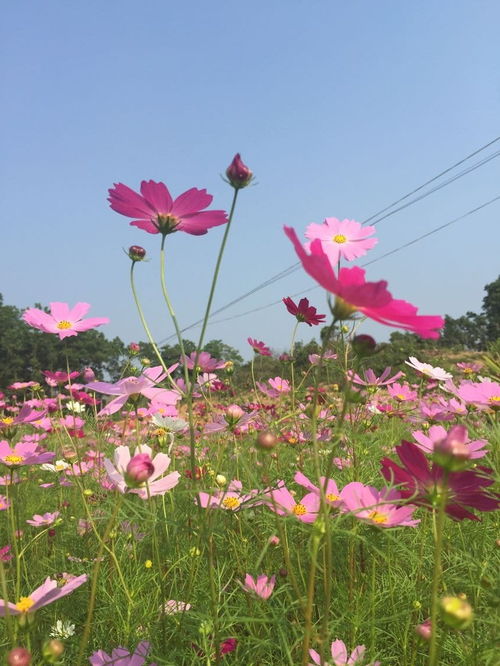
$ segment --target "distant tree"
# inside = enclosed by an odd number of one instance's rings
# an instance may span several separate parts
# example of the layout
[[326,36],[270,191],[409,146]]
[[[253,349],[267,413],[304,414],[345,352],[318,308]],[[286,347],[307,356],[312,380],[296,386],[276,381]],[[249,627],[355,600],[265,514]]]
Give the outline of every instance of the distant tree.
[[485,286],[486,295],[483,300],[483,305],[482,309],[483,313],[486,318],[486,326],[487,338],[489,342],[494,342],[500,338],[500,275],[495,281]]
[[217,339],[218,340],[211,340],[203,346],[203,350],[209,353],[213,357],[220,360],[231,361],[237,366],[241,365],[243,363],[243,359],[237,350],[221,340]]
[[484,350],[488,341],[487,324],[487,318],[482,314],[478,314],[469,311],[464,315],[455,319],[447,315],[445,317],[445,325],[441,336],[438,343],[440,347],[445,347],[458,349],[477,350]]

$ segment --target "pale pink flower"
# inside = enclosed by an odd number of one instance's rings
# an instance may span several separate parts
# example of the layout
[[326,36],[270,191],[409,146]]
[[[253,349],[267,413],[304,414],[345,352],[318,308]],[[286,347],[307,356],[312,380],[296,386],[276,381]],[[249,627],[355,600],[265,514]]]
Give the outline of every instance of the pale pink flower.
[[[147,641],[140,642],[132,655],[126,648],[120,647],[115,648],[110,655],[102,650],[95,651],[89,659],[90,666],[143,666],[148,655],[151,644]],[[151,666],[157,666],[152,663]]]
[[[308,359],[311,365],[318,365],[322,355],[313,353],[308,356]],[[337,359],[337,354],[330,350],[327,350],[323,356],[323,361],[333,360]]]
[[194,369],[196,361],[196,368],[198,372],[210,373],[218,369],[225,368],[226,362],[222,360],[218,360],[212,357],[208,352],[203,351],[198,354],[198,358],[196,360],[196,352],[192,352],[188,357],[181,357],[181,363],[184,363],[188,369]]
[[276,576],[274,575],[270,578],[264,574],[260,575],[255,580],[250,574],[246,573],[243,589],[248,592],[252,593],[264,600],[269,599],[274,589],[276,580]]
[[412,401],[416,400],[418,398],[418,394],[416,390],[412,390],[410,386],[406,383],[402,384],[396,382],[387,387],[388,392],[390,396],[399,402]]
[[[325,480],[327,478],[321,475],[320,480],[321,487],[324,488],[326,502],[333,507],[338,507],[342,505],[342,499],[336,482],[332,479]],[[294,476],[294,481],[319,497],[321,492],[319,487],[314,484],[301,472],[297,472]]]
[[193,235],[201,235],[206,234],[209,228],[227,223],[227,214],[222,210],[203,211],[211,203],[213,198],[205,189],[201,190],[192,188],[173,200],[168,189],[164,183],[151,180],[141,182],[141,194],[137,193],[127,186],[118,182],[110,191],[108,200],[112,209],[125,216],[135,218],[130,224],[153,234],[159,233],[166,235],[180,230]]
[[31,424],[43,418],[47,412],[46,410],[38,410],[32,409],[32,407],[27,401],[22,407],[18,414],[14,417],[6,417],[0,418],[0,430],[3,428],[8,428],[19,425]]
[[260,390],[267,395],[272,398],[276,398],[282,395],[290,392],[291,388],[290,384],[287,380],[280,377],[275,377],[274,379],[270,378],[268,381],[270,388],[265,384],[261,382],[257,382],[257,385]]
[[0,511],[6,510],[10,508],[11,504],[10,501],[7,496],[1,495],[0,496]]
[[486,380],[478,383],[466,382],[462,382],[459,387],[457,393],[459,398],[470,404],[473,404],[480,409],[500,409],[500,383]]
[[[129,448],[126,446],[118,446],[115,451],[113,464],[109,459],[104,459],[104,465],[109,479],[121,493],[129,492],[137,494],[144,500],[156,495],[161,495],[170,490],[178,484],[180,476],[179,472],[175,471],[165,476],[162,476],[168,468],[170,464],[170,457],[163,453],[158,453],[151,461],[154,470],[144,483],[137,485],[138,481],[136,479],[133,487],[129,487],[129,481],[127,477],[127,468],[132,458]],[[135,455],[142,454],[146,454],[151,458],[152,450],[148,445],[140,445],[135,450]]]
[[401,495],[394,489],[385,488],[380,491],[373,487],[365,485],[359,482],[351,482],[344,487],[340,494],[346,510],[351,513],[358,519],[376,526],[387,528],[401,526],[409,526],[414,527],[421,521],[412,519],[412,515],[417,507],[411,505],[401,506],[393,503],[401,499]]
[[23,317],[24,321],[29,325],[44,332],[58,334],[60,339],[72,336],[76,336],[78,333],[83,332],[109,322],[109,318],[90,318],[83,320],[83,316],[87,313],[90,308],[90,304],[82,302],[77,303],[71,310],[67,303],[57,302],[51,302],[49,314],[37,308],[29,308],[24,312]]
[[370,368],[364,371],[362,378],[351,370],[350,369],[347,373],[348,378],[351,379],[352,383],[368,387],[387,386],[391,384],[404,375],[401,370],[391,377],[389,377],[392,368],[387,366],[379,377],[375,375],[374,371]]
[[[309,650],[309,654],[315,663],[309,666],[319,665],[326,666],[351,666],[363,660],[366,648],[362,645],[356,647],[349,657],[345,643],[341,640],[337,639],[331,643],[331,655],[333,660],[332,664],[323,661],[319,653],[314,650]],[[381,662],[378,661],[366,666],[380,666]]]
[[0,441],[0,462],[9,467],[14,467],[35,464],[42,464],[50,461],[55,457],[55,453],[51,452],[40,452],[37,442],[20,442],[14,445],[14,449],[10,447],[7,441]]
[[419,373],[431,379],[439,381],[444,381],[452,379],[452,375],[444,370],[445,369],[439,367],[435,367],[427,363],[423,363],[419,361],[416,357],[410,356],[408,361],[404,362],[411,367]]
[[[212,493],[208,493],[202,492],[198,493],[198,499],[199,503],[202,508],[219,508],[235,512],[245,507],[241,506],[254,499],[258,492],[257,490],[252,490],[246,494],[242,494],[242,483],[238,480],[232,480],[229,484],[227,490],[217,490]],[[255,506],[256,502],[252,502],[252,506]]]
[[38,514],[33,515],[32,519],[25,520],[27,523],[35,527],[44,527],[49,526],[55,523],[60,515],[61,512],[57,511],[53,513],[46,513],[42,515]]
[[269,509],[282,516],[292,515],[302,522],[311,523],[316,520],[320,507],[320,498],[318,494],[314,492],[307,493],[299,502],[296,502],[292,494],[286,487],[283,481],[278,481],[277,488],[270,490],[266,495],[267,498],[266,503]]
[[163,610],[166,615],[172,615],[178,613],[185,612],[191,609],[191,604],[182,601],[172,600],[168,600],[164,605]]
[[[449,434],[443,426],[439,425],[432,425],[426,435],[423,431],[413,431],[412,434],[418,447],[427,454],[433,454],[436,444],[446,439]],[[456,426],[464,429],[461,432],[463,441],[469,452],[469,458],[474,459],[484,457],[487,453],[484,447],[489,443],[482,439],[471,441],[469,440],[467,430],[464,426]],[[449,431],[452,432],[453,428]]]
[[10,615],[21,615],[34,613],[38,609],[51,603],[69,594],[87,581],[87,574],[76,577],[72,577],[61,586],[61,581],[54,580],[48,577],[42,585],[35,590],[27,597],[21,597],[19,601],[15,604],[4,600],[0,600],[0,616],[5,616],[7,607]]
[[[321,243],[321,247],[332,263],[336,264],[341,258],[351,261],[364,255],[377,244],[378,238],[367,238],[375,232],[374,226],[364,226],[353,220],[345,219],[341,221],[335,218],[326,218],[323,224],[309,224],[305,236],[312,241],[318,239]],[[310,248],[311,242],[305,244],[306,249]]]

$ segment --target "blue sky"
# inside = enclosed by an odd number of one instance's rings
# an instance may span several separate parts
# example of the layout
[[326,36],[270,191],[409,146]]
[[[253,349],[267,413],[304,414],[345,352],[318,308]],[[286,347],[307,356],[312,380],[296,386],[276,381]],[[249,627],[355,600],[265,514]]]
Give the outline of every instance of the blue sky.
[[[193,186],[207,189],[214,197],[214,208],[229,208],[232,190],[219,178],[237,150],[256,175],[256,185],[241,192],[214,306],[219,307],[297,261],[281,227],[287,223],[302,233],[308,224],[329,217],[364,219],[500,134],[499,4],[496,0],[424,2],[305,0],[239,2],[90,0],[83,3],[27,0],[4,7],[0,38],[4,65],[2,76],[2,253],[0,290],[6,303],[22,307],[55,300],[92,303],[91,316],[108,316],[112,322],[101,330],[126,342],[145,338],[131,298],[128,282],[129,261],[121,249],[135,243],[146,247],[151,261],[137,267],[138,285],[152,329],[159,340],[174,333],[161,299],[158,269],[159,238],[129,226],[127,219],[108,209],[107,188],[120,181],[137,190],[142,179],[164,180],[174,196]],[[394,296],[414,302],[422,313],[458,315],[480,309],[484,285],[498,277],[500,201],[448,229],[367,268],[368,279],[387,279]],[[500,194],[500,158],[376,226],[380,244],[365,258],[366,262]],[[177,233],[167,239],[167,282],[182,327],[200,318],[222,234],[220,227],[199,238]],[[208,327],[207,339],[220,338],[248,355],[247,336],[261,339],[280,352],[288,346],[293,321],[281,304]],[[315,283],[299,270],[215,318],[228,318],[311,288]],[[306,294],[321,313],[325,311],[325,294],[319,288]],[[362,329],[386,340],[391,330],[367,323]],[[307,340],[316,332],[304,325],[298,337]],[[185,334],[195,340],[199,328]]]

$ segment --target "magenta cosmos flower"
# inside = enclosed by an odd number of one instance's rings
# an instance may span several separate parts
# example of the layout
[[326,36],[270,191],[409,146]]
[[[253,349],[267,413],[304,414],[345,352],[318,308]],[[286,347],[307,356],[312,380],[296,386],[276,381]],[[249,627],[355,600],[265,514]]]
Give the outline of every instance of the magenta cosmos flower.
[[[150,643],[146,641],[142,641],[137,647],[132,655],[126,648],[120,647],[115,648],[110,656],[102,650],[95,651],[89,659],[90,666],[143,666],[148,655],[150,647]],[[156,666],[156,664],[151,664],[151,666]]]
[[345,486],[341,492],[344,507],[358,519],[376,526],[386,528],[402,526],[414,527],[421,521],[411,519],[416,507],[411,505],[404,506],[393,504],[401,499],[401,495],[396,490],[385,488],[380,491],[373,487],[365,485],[359,482],[351,482]]
[[405,375],[400,371],[391,377],[389,377],[391,370],[391,366],[385,368],[381,375],[377,377],[371,367],[364,371],[363,375],[363,379],[352,370],[348,370],[347,377],[354,383],[368,387],[387,386],[398,380],[401,377]]
[[226,362],[222,360],[218,360],[212,357],[208,352],[204,351],[201,352],[197,355],[196,351],[191,353],[188,357],[185,356],[180,359],[183,364],[189,369],[193,370],[195,367],[195,360],[196,362],[196,368],[198,372],[204,372],[209,373],[225,367]]
[[127,186],[118,182],[109,192],[108,200],[112,209],[125,216],[135,218],[130,224],[153,234],[159,233],[166,235],[180,230],[193,235],[201,235],[206,234],[209,228],[227,223],[228,219],[225,211],[220,210],[206,211],[202,210],[211,204],[213,198],[205,189],[201,190],[192,188],[173,200],[168,189],[164,183],[150,180],[141,182],[141,194],[137,193]]
[[247,340],[249,344],[253,349],[255,353],[265,356],[272,356],[271,351],[268,346],[266,346],[264,342],[253,339],[249,337]]
[[[109,395],[117,396],[112,400],[99,412],[98,416],[110,415],[120,410],[131,396],[135,396],[142,395],[150,400],[161,403],[165,405],[175,405],[181,396],[177,391],[159,388],[155,385],[164,380],[167,375],[163,370],[162,366],[157,366],[145,369],[139,377],[132,376],[124,378],[115,383],[101,382],[91,382],[86,385],[86,389]],[[179,364],[175,364],[168,369],[169,375]]]
[[326,318],[325,314],[318,315],[316,308],[310,305],[307,298],[300,299],[298,305],[289,297],[282,299],[289,313],[296,317],[297,321],[306,323],[310,326],[317,325],[324,322]]
[[[169,474],[162,476],[169,466],[171,461],[169,456],[163,453],[157,453],[155,457],[151,459],[152,449],[146,445],[141,445],[135,449],[135,454],[133,459],[127,446],[118,446],[115,450],[113,463],[108,459],[104,459],[104,466],[110,480],[121,493],[128,492],[138,494],[144,501],[152,496],[164,494],[178,484],[180,476],[179,472],[175,471]],[[128,468],[131,461],[134,468],[140,454],[147,454],[152,469],[148,466],[148,473],[143,476],[147,477],[141,482],[139,475],[135,473],[136,469]],[[140,461],[141,467],[145,468],[143,456]]]
[[492,381],[484,381],[478,383],[466,382],[462,382],[457,392],[458,397],[469,404],[473,404],[480,409],[500,409],[500,383]]
[[302,522],[311,523],[316,520],[320,507],[320,498],[318,494],[314,492],[307,493],[299,502],[296,502],[292,494],[286,487],[283,481],[278,481],[278,487],[270,491],[266,494],[268,499],[266,501],[268,508],[281,516],[293,515]]
[[252,593],[264,600],[269,599],[274,589],[276,580],[276,576],[269,577],[263,574],[254,579],[248,572],[245,577],[243,588],[246,592]]
[[69,594],[87,581],[87,574],[76,577],[72,577],[61,586],[59,582],[48,577],[43,584],[35,590],[27,597],[21,597],[19,601],[15,604],[4,600],[0,600],[0,616],[5,616],[7,607],[10,615],[20,615],[28,613],[33,613],[40,608],[49,604]]
[[[342,503],[342,499],[340,495],[340,492],[336,483],[333,479],[326,480],[326,477],[322,476],[321,475],[320,480],[321,487],[324,488],[326,502],[333,507],[339,507]],[[319,497],[320,497],[321,493],[320,487],[313,484],[308,477],[305,476],[302,472],[298,471],[294,476],[294,481]]]
[[321,241],[317,239],[310,243],[310,255],[304,250],[293,228],[284,226],[285,232],[292,242],[306,272],[324,288],[337,296],[336,308],[338,313],[342,312],[342,317],[346,318],[358,311],[377,322],[411,331],[424,338],[439,338],[439,330],[444,326],[444,319],[439,316],[423,316],[417,314],[417,308],[406,301],[394,299],[388,290],[386,281],[372,282],[365,282],[365,271],[359,267],[342,268],[337,278],[329,258],[322,248]]
[[[318,239],[324,252],[334,265],[342,258],[351,261],[364,255],[379,242],[377,238],[367,238],[375,232],[374,226],[364,226],[353,220],[345,219],[341,221],[335,218],[326,218],[323,224],[309,224],[305,236],[312,241]],[[304,245],[308,250],[312,243],[308,242]]]
[[416,444],[404,441],[395,449],[400,461],[400,465],[388,458],[383,458],[381,472],[388,482],[399,486],[399,491],[402,497],[411,499],[413,503],[430,508],[437,506],[439,496],[443,491],[443,486],[446,478],[447,492],[446,513],[456,520],[462,520],[466,518],[473,520],[480,519],[467,509],[474,508],[480,511],[492,511],[498,509],[500,505],[498,497],[488,492],[486,488],[494,484],[494,480],[491,469],[479,466],[473,470],[449,472],[435,462],[431,466],[424,454]]
[[[352,666],[352,665],[363,661],[366,647],[363,645],[357,646],[349,657],[345,643],[341,640],[337,639],[331,643],[332,664],[323,661],[319,653],[314,650],[309,650],[309,654],[315,664],[310,664],[310,666],[318,665],[322,664],[324,666]],[[380,666],[380,662],[376,661],[366,666]]]
[[28,308],[23,314],[24,321],[29,325],[43,332],[57,334],[60,339],[72,336],[76,336],[78,333],[83,332],[101,325],[109,323],[109,319],[100,317],[94,318],[82,319],[91,307],[88,303],[78,302],[71,310],[67,303],[57,302],[51,302],[49,314],[37,308]]

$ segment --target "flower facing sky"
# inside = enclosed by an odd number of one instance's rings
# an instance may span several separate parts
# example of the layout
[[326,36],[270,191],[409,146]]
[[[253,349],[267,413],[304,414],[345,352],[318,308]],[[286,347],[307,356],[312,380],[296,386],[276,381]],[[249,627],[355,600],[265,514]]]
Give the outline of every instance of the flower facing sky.
[[296,317],[299,322],[304,322],[310,326],[317,325],[324,322],[327,316],[323,314],[317,314],[317,309],[309,304],[309,300],[305,298],[300,299],[298,305],[289,297],[282,299],[289,313]]
[[253,339],[249,337],[247,340],[249,344],[253,349],[255,353],[265,356],[272,356],[271,352],[268,346],[266,346],[264,342]]
[[427,363],[420,362],[416,357],[410,356],[408,361],[404,362],[411,367],[419,373],[431,379],[438,381],[444,381],[452,379],[452,375],[444,370],[445,369],[439,367],[435,367]]
[[42,585],[35,590],[27,597],[21,597],[16,604],[4,600],[0,600],[0,617],[5,616],[7,606],[11,615],[19,615],[29,613],[33,613],[40,608],[49,604],[69,594],[87,581],[87,574],[76,577],[72,577],[65,583],[61,587],[59,582],[48,577]]
[[439,331],[444,325],[444,319],[439,316],[425,316],[417,314],[417,308],[406,301],[394,299],[388,290],[386,281],[370,282],[365,281],[365,271],[359,267],[342,268],[337,277],[330,259],[323,249],[320,239],[313,240],[310,244],[310,254],[308,254],[300,242],[294,229],[284,226],[285,232],[293,244],[305,271],[323,287],[337,297],[336,304],[337,318],[348,318],[357,311],[380,323],[410,331],[424,338],[439,338]]
[[205,211],[204,209],[211,204],[213,197],[204,189],[191,188],[174,200],[164,182],[142,181],[140,188],[141,194],[136,192],[122,183],[115,184],[113,188],[109,190],[109,196],[108,200],[112,209],[121,214],[134,219],[130,224],[144,230],[149,233],[166,235],[178,231],[183,231],[192,235],[201,235],[206,234],[209,228],[227,223],[228,219],[224,210]]
[[[110,655],[103,650],[99,650],[93,653],[89,660],[90,666],[143,666],[148,655],[150,647],[150,643],[146,641],[140,642],[132,655],[126,648],[120,647],[115,648]],[[155,666],[155,664],[150,665]]]
[[243,587],[245,591],[252,593],[264,600],[269,599],[274,589],[276,578],[275,574],[269,578],[266,574],[259,575],[255,580],[248,572],[245,577],[245,581]]
[[336,218],[328,218],[321,224],[310,224],[307,228],[305,236],[312,241],[305,244],[306,249],[310,248],[311,242],[317,239],[321,242],[322,249],[334,265],[342,258],[351,261],[364,255],[378,243],[378,238],[368,238],[376,231],[374,226],[364,226],[353,220],[345,219],[341,221]]
[[[351,666],[357,663],[363,662],[365,651],[365,645],[360,645],[355,648],[349,656],[345,643],[341,640],[337,639],[331,643],[331,654],[332,660],[331,664],[322,660],[320,654],[314,650],[309,650],[309,654],[314,663],[309,666],[324,664],[326,666]],[[380,666],[380,662],[377,661],[367,666]]]
[[24,321],[30,326],[47,333],[51,333],[59,335],[60,340],[71,336],[76,336],[78,333],[83,332],[101,325],[109,323],[109,319],[100,317],[94,318],[82,319],[91,307],[89,303],[79,302],[71,309],[67,303],[57,302],[51,302],[49,314],[37,308],[28,308],[23,314]]

